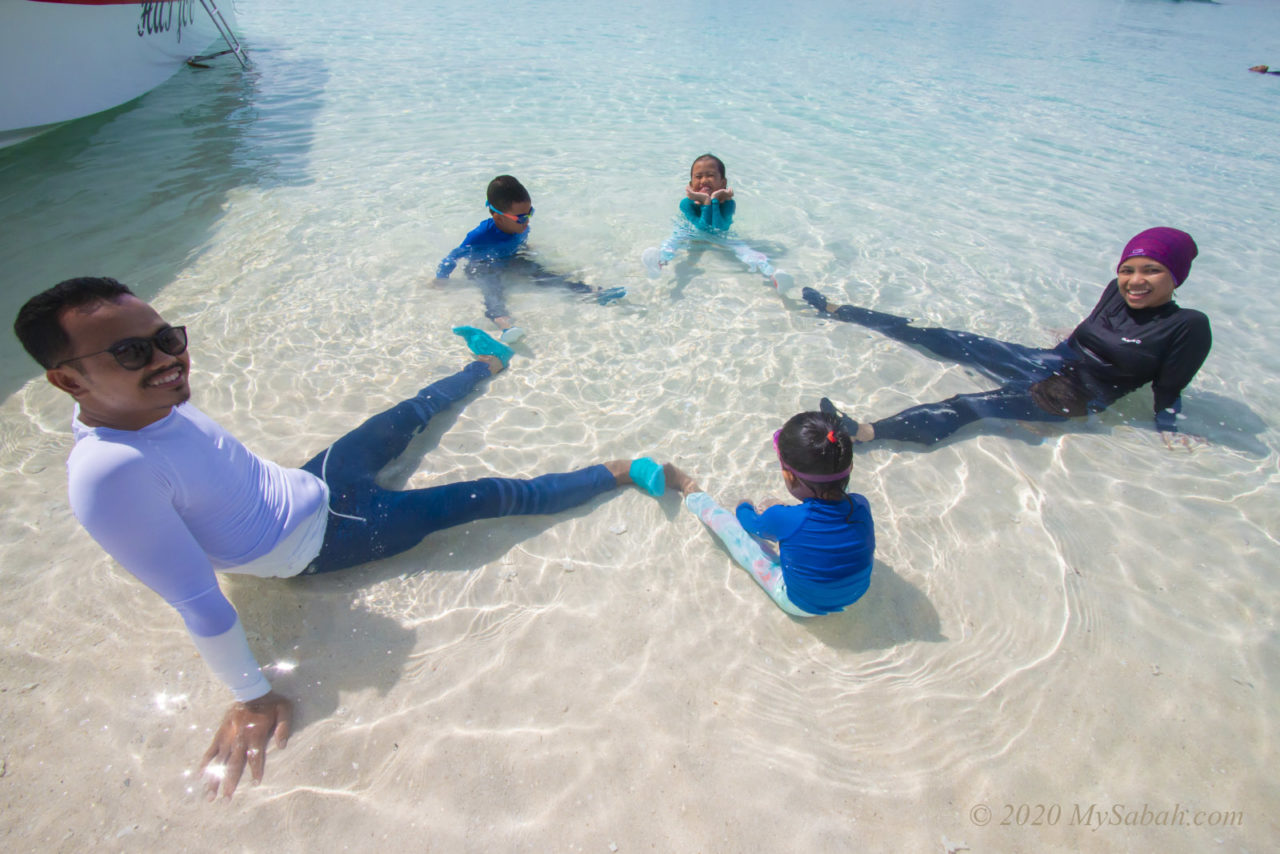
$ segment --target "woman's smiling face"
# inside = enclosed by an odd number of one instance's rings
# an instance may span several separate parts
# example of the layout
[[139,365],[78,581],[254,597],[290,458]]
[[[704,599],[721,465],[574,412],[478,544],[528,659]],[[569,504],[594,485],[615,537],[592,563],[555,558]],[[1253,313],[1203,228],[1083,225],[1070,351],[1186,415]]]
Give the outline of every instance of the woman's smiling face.
[[1171,301],[1176,284],[1170,271],[1162,264],[1150,258],[1136,256],[1123,261],[1117,270],[1118,289],[1129,307],[1136,309],[1154,308]]

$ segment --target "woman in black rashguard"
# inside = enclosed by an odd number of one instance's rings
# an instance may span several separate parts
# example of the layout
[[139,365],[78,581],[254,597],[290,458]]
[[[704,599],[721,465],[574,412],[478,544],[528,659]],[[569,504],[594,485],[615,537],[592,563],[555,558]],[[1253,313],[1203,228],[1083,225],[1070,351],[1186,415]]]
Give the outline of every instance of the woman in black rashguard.
[[849,305],[832,307],[819,292],[806,287],[805,299],[823,314],[872,329],[946,359],[973,366],[1003,385],[994,391],[954,396],[944,401],[913,407],[876,422],[858,424],[823,397],[821,409],[841,415],[846,429],[860,442],[882,439],[934,444],[963,426],[981,418],[1058,422],[1100,410],[1150,381],[1153,387],[1155,426],[1171,447],[1181,393],[1202,365],[1211,347],[1210,325],[1204,313],[1179,307],[1173,300],[1174,290],[1185,280],[1198,249],[1188,233],[1164,227],[1143,231],[1128,242],[1117,267],[1117,277],[1107,285],[1097,305],[1066,341],[1051,349],[1038,349],[946,329],[913,327],[906,318]]

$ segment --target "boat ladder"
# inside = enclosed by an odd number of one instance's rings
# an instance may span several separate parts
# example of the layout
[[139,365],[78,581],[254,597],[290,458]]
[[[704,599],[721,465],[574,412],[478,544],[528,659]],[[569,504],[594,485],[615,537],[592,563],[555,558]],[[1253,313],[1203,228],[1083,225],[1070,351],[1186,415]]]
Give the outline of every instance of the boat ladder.
[[210,54],[192,57],[187,60],[188,64],[198,65],[203,61],[230,53],[235,55],[242,68],[247,68],[248,62],[244,50],[216,4],[215,0],[199,0],[229,49]]

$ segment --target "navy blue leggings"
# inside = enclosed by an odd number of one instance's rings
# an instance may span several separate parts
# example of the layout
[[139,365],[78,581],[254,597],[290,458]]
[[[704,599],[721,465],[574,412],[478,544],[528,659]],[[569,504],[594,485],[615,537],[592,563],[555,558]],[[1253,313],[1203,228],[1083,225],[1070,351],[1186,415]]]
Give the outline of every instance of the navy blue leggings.
[[411,548],[434,531],[480,519],[514,515],[553,514],[577,505],[617,487],[616,478],[603,464],[568,473],[543,475],[529,480],[489,478],[405,491],[386,490],[375,484],[374,476],[406,449],[410,441],[423,430],[431,418],[471,392],[490,372],[485,362],[473,362],[458,373],[429,385],[414,397],[372,417],[304,465],[304,469],[325,480],[330,490],[330,513],[321,552],[304,572],[317,573],[329,572],[395,555]]
[[1064,422],[1069,418],[1041,409],[1031,396],[1030,386],[1050,377],[1077,360],[1066,341],[1052,349],[1033,348],[968,333],[939,328],[911,327],[909,319],[845,304],[829,314],[839,320],[861,325],[939,357],[973,367],[1003,386],[992,391],[958,395],[943,401],[912,407],[887,418],[872,423],[876,438],[930,444],[946,438],[965,425],[982,418],[1011,419],[1044,422]]
[[539,286],[555,286],[564,287],[576,293],[589,294],[595,291],[588,285],[548,271],[532,259],[517,255],[494,259],[482,259],[469,262],[465,271],[467,276],[477,282],[482,292],[486,308],[485,316],[491,320],[499,317],[510,316],[505,303],[505,286],[507,277],[518,277]]

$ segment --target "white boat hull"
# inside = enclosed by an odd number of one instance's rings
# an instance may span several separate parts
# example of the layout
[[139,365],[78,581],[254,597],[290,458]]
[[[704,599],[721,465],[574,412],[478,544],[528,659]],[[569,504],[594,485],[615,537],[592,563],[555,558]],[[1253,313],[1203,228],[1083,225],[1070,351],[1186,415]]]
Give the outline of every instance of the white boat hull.
[[[160,0],[156,2],[112,2],[108,0],[73,0],[69,2],[40,2],[36,0],[0,0],[0,147],[16,143],[52,126],[118,106],[142,95],[175,74],[190,57],[199,55],[222,37],[200,0]],[[222,0],[218,7],[231,27],[236,23],[230,0]]]

